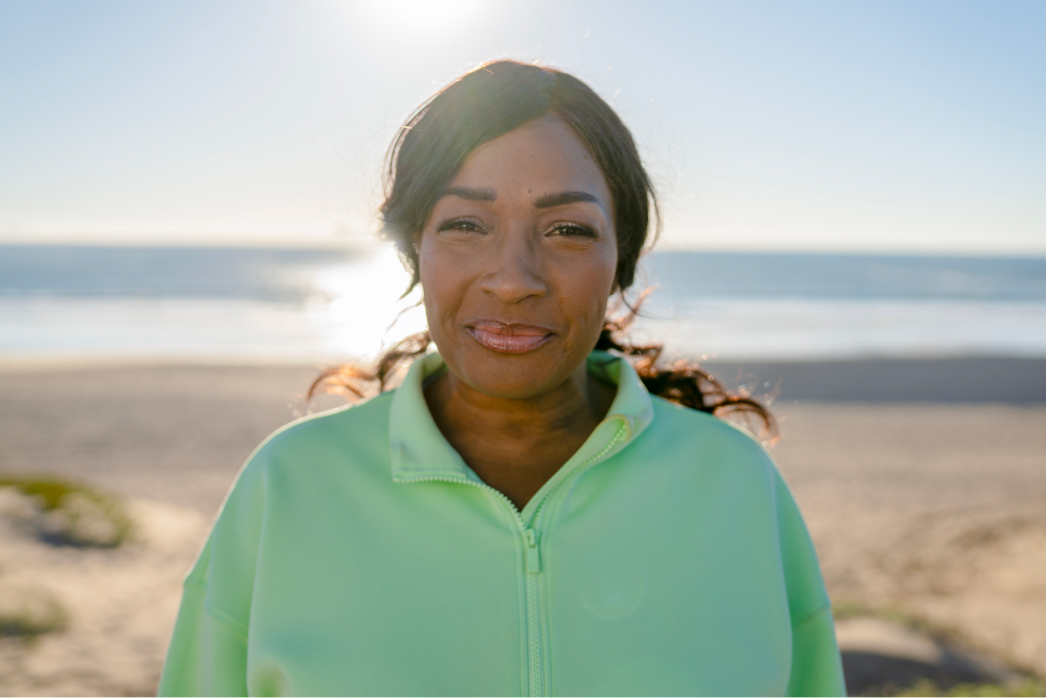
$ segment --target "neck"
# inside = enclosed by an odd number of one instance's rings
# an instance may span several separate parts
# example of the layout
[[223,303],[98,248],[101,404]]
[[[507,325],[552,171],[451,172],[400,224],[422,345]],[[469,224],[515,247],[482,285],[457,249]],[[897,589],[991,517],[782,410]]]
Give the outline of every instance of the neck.
[[469,424],[471,429],[487,432],[491,436],[509,438],[531,433],[537,438],[547,438],[550,433],[570,428],[577,423],[593,418],[600,422],[609,406],[602,404],[603,392],[598,389],[602,384],[590,378],[583,363],[566,381],[547,392],[523,399],[502,398],[486,395],[468,386],[451,372],[446,370],[428,385],[425,392],[426,400],[434,415],[438,412],[445,418]]
[[547,392],[524,399],[499,398],[483,394],[467,386],[450,371],[445,371],[425,389],[426,402],[439,429],[471,468],[488,484],[502,491],[520,508],[580,447],[607,413],[616,389],[591,377],[583,363],[566,381]]

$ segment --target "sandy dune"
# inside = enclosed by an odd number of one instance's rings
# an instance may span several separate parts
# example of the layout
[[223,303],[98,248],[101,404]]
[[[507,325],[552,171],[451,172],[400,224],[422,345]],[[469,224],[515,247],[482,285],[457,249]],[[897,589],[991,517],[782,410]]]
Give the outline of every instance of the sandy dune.
[[147,500],[131,500],[129,509],[139,527],[136,539],[114,550],[43,546],[6,522],[0,522],[0,594],[45,596],[58,600],[70,615],[67,630],[44,634],[27,643],[18,637],[0,640],[0,693],[10,695],[154,695],[180,595],[180,581],[206,533],[209,521],[195,510]]
[[780,407],[784,436],[774,452],[794,490],[817,545],[826,580],[835,603],[858,602],[878,607],[897,607],[954,630],[1001,655],[1046,676],[1046,424],[1046,407],[995,405],[891,405],[811,404]]

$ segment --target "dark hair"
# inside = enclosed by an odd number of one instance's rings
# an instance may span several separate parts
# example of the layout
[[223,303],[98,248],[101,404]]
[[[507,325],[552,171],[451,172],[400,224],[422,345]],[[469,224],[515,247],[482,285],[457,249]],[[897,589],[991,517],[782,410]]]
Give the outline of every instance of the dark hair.
[[[440,196],[468,155],[479,146],[546,114],[556,115],[569,125],[594,157],[607,182],[614,205],[614,223],[618,249],[617,288],[622,292],[631,286],[653,217],[655,240],[660,226],[656,196],[630,132],[611,107],[583,82],[566,73],[550,68],[507,60],[486,63],[450,84],[417,109],[398,133],[389,150],[385,170],[385,201],[380,208],[385,236],[394,242],[411,277],[409,290],[419,282],[417,237]],[[622,320],[607,321],[595,347],[631,358],[649,391],[672,401],[705,412],[743,411],[757,416],[771,434],[775,428],[773,417],[762,404],[748,396],[731,394],[720,382],[694,364],[681,363],[668,370],[656,367],[662,345],[633,346],[623,337],[638,308],[630,305],[631,313]],[[363,395],[365,383],[375,382],[382,391],[399,365],[425,352],[430,340],[427,331],[407,338],[380,357],[373,371],[350,365],[327,369],[311,384],[308,399],[321,387]]]

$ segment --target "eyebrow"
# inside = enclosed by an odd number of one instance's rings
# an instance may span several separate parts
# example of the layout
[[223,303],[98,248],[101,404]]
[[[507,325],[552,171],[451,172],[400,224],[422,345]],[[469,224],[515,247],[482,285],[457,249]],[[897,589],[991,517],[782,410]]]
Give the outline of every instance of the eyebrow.
[[566,205],[579,202],[588,202],[598,204],[600,203],[597,197],[587,192],[581,191],[566,191],[562,192],[545,194],[537,198],[534,203],[535,208],[542,209]]
[[[565,191],[554,193],[550,193],[539,196],[534,202],[534,208],[543,209],[583,202],[599,204],[599,199],[590,193],[582,191]],[[452,196],[466,200],[475,201],[495,201],[497,197],[495,189],[485,188],[449,187],[443,192],[443,196]]]

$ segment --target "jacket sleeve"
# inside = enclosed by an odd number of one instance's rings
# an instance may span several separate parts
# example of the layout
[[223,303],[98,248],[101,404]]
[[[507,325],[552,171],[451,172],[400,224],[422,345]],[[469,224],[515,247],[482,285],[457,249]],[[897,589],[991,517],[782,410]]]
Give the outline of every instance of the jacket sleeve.
[[226,499],[204,547],[183,584],[183,596],[160,682],[158,696],[247,696],[248,635],[255,568],[258,551],[265,496],[263,468],[257,455],[245,467]]
[[787,694],[791,696],[846,696],[846,690],[840,654],[836,641],[833,615],[813,544],[797,506],[785,482],[775,468],[779,533],[783,568],[792,623],[792,662]]
[[[159,696],[247,696],[246,677],[247,638],[244,630],[207,611],[208,585],[191,574],[184,583],[182,600],[158,690]],[[200,558],[209,558],[210,546],[209,540]]]

